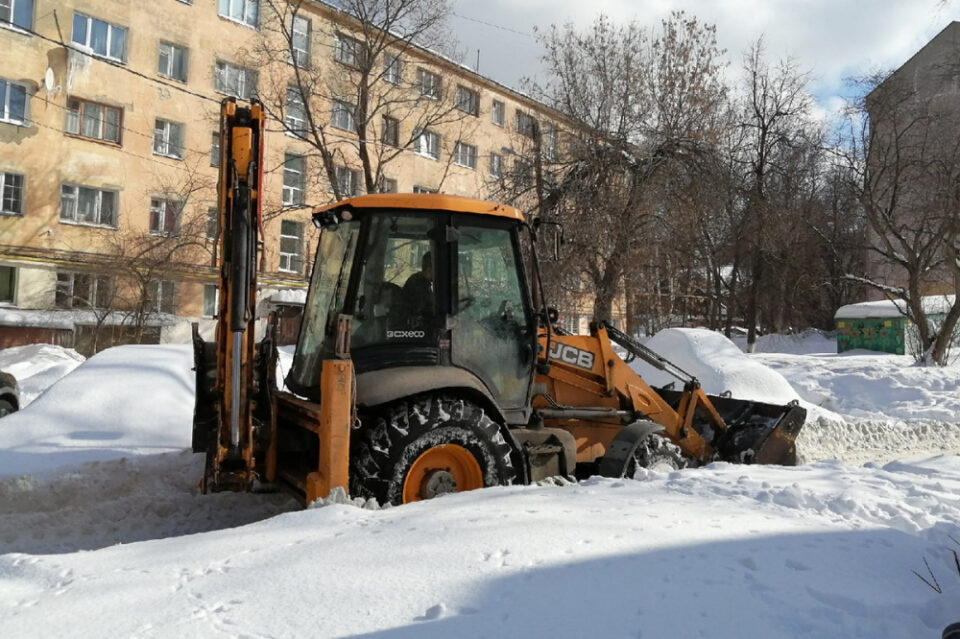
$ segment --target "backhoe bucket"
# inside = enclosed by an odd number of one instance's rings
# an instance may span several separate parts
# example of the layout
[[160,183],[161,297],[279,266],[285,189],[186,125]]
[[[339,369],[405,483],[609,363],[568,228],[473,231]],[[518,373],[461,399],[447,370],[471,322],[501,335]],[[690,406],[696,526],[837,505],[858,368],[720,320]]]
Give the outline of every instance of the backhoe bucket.
[[[709,400],[723,419],[727,427],[723,433],[714,433],[706,415],[696,414],[693,423],[694,429],[712,444],[716,452],[715,460],[746,464],[775,464],[789,466],[797,465],[797,458],[795,441],[805,421],[807,411],[795,403],[779,405],[712,395],[707,395]],[[662,398],[674,407],[680,402],[681,391],[655,389]]]

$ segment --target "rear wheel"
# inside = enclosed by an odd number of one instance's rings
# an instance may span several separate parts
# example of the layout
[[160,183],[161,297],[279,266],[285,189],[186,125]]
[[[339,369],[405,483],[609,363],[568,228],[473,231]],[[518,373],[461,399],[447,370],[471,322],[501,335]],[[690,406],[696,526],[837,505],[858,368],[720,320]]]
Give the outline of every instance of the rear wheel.
[[478,406],[466,400],[450,397],[419,396],[392,406],[379,415],[369,417],[354,438],[350,472],[351,494],[376,498],[381,503],[403,504],[430,498],[443,494],[512,483],[516,476],[509,445],[495,422]]
[[0,399],[0,418],[10,414],[16,412],[15,406],[9,401],[4,399]]

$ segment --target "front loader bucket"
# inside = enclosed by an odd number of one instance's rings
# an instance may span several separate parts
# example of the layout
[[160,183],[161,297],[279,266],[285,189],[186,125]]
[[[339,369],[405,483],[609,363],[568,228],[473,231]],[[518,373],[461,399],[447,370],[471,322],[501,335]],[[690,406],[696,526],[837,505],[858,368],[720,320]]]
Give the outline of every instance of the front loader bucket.
[[[723,419],[728,428],[722,433],[715,433],[706,415],[695,414],[693,426],[697,432],[711,443],[716,452],[715,459],[732,463],[796,465],[797,459],[795,440],[804,424],[807,410],[795,404],[779,405],[712,395],[707,395],[709,400]],[[655,389],[673,408],[679,404],[681,392],[667,389]]]

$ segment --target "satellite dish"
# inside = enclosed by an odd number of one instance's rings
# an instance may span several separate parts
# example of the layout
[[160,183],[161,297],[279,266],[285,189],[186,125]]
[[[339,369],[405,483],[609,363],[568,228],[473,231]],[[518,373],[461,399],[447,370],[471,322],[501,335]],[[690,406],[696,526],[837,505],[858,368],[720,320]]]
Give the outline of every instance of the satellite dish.
[[45,73],[44,80],[45,88],[48,93],[54,91],[56,86],[54,73],[52,68],[48,67]]

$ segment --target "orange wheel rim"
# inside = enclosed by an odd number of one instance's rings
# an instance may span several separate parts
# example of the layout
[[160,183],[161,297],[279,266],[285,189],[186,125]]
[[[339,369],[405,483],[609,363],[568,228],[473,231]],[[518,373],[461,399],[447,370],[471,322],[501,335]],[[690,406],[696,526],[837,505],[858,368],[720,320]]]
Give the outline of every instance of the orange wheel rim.
[[427,449],[415,460],[407,474],[403,487],[403,504],[430,498],[448,492],[458,492],[483,488],[483,473],[475,457],[466,449],[456,444],[445,444]]

